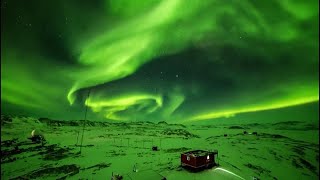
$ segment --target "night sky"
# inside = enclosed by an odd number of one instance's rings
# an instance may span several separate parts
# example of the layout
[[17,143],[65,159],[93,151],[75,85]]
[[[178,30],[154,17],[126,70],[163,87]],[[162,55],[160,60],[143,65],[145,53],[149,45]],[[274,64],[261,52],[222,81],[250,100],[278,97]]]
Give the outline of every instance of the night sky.
[[85,103],[89,108],[89,118],[93,120],[191,122],[234,119],[238,117],[263,121],[268,118],[291,119],[293,111],[282,109],[296,107],[301,109],[294,120],[319,119],[318,110],[319,92],[319,45],[318,40],[319,12],[317,0],[261,0],[257,1],[241,0],[113,0],[99,1],[95,0],[85,1],[74,0],[36,1],[6,0],[1,2],[1,110],[3,114],[12,114],[61,119],[84,119]]

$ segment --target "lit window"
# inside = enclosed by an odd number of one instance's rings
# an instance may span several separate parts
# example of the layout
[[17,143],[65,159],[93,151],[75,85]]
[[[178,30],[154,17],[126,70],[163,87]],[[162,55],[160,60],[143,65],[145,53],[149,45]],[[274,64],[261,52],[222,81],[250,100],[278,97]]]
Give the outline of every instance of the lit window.
[[210,158],[208,154],[207,156],[207,160],[211,159]]
[[190,159],[190,157],[188,155],[187,158],[188,162]]

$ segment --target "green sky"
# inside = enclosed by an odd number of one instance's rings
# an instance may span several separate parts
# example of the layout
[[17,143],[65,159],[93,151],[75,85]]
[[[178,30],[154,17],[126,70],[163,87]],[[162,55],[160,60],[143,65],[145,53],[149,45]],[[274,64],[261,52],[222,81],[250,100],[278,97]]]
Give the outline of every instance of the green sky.
[[[318,107],[319,95],[319,60],[318,25],[319,17],[318,0],[299,1],[295,0],[262,0],[258,1],[236,0],[127,0],[83,1],[75,0],[39,1],[25,1],[11,0],[1,2],[1,113],[18,114],[64,119],[76,119],[83,118],[85,103],[90,109],[90,118],[97,120],[131,121],[136,120],[180,122],[191,122],[240,117],[244,114],[256,117],[262,121],[268,112],[274,116],[286,119],[289,115],[279,109],[312,104]],[[318,114],[314,108],[306,108],[300,113],[309,119],[319,118],[308,114]],[[86,97],[90,89],[90,98]],[[274,114],[278,110],[283,113]]]

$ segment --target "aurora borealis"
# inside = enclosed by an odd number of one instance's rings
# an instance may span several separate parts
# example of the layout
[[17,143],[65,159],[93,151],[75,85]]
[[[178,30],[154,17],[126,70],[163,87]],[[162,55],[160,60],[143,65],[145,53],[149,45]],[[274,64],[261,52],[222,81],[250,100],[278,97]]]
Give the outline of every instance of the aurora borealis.
[[[295,106],[303,106],[308,103],[319,103],[319,86],[318,71],[319,59],[318,26],[319,16],[318,1],[314,0],[299,1],[295,0],[263,0],[259,1],[239,0],[147,0],[63,1],[22,1],[12,0],[1,2],[1,110],[5,113],[21,113],[30,115],[66,119],[83,119],[84,103],[90,108],[90,118],[101,120],[134,121],[157,121],[188,122],[228,117],[236,117],[240,114],[253,113]],[[90,89],[90,98],[86,97]]]

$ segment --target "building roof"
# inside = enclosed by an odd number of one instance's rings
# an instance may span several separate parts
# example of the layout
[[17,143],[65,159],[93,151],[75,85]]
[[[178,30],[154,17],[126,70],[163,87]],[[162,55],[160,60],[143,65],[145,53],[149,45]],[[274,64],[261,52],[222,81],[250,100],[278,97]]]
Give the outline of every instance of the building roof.
[[192,150],[194,151],[189,151],[182,154],[187,155],[192,155],[196,157],[201,156],[205,156],[212,153],[215,154],[217,154],[217,151],[212,151],[214,152],[209,151],[199,150]]

